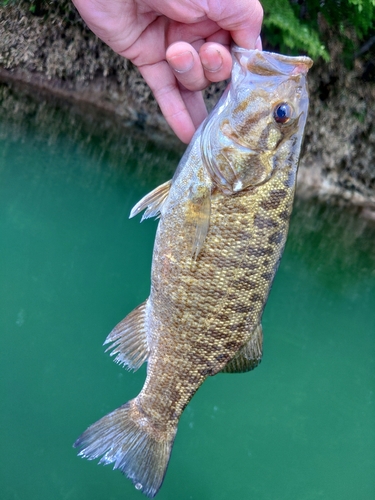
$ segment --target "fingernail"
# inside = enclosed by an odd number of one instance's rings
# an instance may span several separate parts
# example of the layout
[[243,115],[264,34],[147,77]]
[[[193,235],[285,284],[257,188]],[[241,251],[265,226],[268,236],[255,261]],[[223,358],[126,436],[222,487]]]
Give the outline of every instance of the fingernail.
[[216,50],[214,53],[213,50],[208,58],[208,53],[204,52],[200,55],[202,65],[206,71],[211,72],[216,72],[220,70],[223,64],[223,60],[221,55],[219,51]]
[[168,63],[172,66],[173,70],[179,73],[184,73],[188,71],[193,67],[194,61],[193,55],[190,51],[186,51],[167,59]]

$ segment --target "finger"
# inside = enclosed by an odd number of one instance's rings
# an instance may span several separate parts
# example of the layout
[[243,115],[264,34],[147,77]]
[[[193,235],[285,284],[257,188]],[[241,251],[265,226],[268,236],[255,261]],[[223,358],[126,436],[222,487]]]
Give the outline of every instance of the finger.
[[204,103],[203,93],[200,91],[193,92],[188,90],[181,86],[180,90],[181,96],[185,104],[194,126],[196,130],[206,117],[208,113],[205,102]]
[[227,30],[231,33],[232,38],[237,45],[249,49],[254,49],[260,34],[263,17],[263,10],[261,5],[258,0],[231,0],[231,2],[217,2],[213,0],[209,0],[209,8],[208,17],[219,25],[222,29]]
[[166,58],[177,80],[187,89],[193,91],[202,90],[209,84],[202,67],[201,61],[197,52],[191,44],[184,42],[176,42],[168,47],[166,53]]
[[231,72],[232,60],[229,50],[222,45],[217,43],[207,42],[200,48],[199,55],[206,79],[212,82],[218,82],[229,78]]
[[216,31],[209,36],[206,37],[206,42],[215,42],[222,45],[225,45],[229,50],[232,42],[232,39],[230,34],[228,31],[221,29],[217,29]]
[[[174,132],[182,142],[189,143],[196,129],[195,125],[204,112],[199,111],[200,107],[196,97],[195,103],[190,96],[190,103],[186,94],[183,98],[177,81],[167,62],[162,61],[152,65],[146,65],[139,67],[140,72],[151,89],[155,97],[166,120]],[[188,109],[188,106],[192,107],[195,114],[193,119]]]

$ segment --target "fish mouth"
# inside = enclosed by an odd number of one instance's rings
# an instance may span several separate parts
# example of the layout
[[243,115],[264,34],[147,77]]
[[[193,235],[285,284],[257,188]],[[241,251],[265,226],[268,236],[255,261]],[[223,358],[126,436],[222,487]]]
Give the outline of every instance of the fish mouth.
[[238,61],[241,67],[245,68],[253,74],[256,74],[264,76],[281,76],[306,75],[308,71],[313,65],[313,61],[308,56],[288,56],[271,52],[247,49],[233,45],[232,48],[232,54]]

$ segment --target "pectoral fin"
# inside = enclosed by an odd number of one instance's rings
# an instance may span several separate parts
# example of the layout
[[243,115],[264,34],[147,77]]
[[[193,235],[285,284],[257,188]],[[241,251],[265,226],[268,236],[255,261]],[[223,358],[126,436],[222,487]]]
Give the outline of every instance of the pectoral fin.
[[255,368],[260,363],[262,355],[262,345],[263,339],[262,326],[258,325],[254,331],[250,339],[238,352],[227,364],[221,372],[224,373],[240,373],[249,371]]
[[137,370],[149,356],[149,348],[147,340],[147,335],[145,325],[145,314],[147,302],[146,301],[136,308],[121,321],[112,331],[105,340],[104,344],[112,343],[106,350],[106,352],[112,349],[111,356],[116,355],[114,361],[119,364],[126,366],[130,369]]
[[195,231],[193,231],[192,252],[192,256],[193,260],[196,260],[204,244],[208,232],[210,220],[211,200],[211,192],[209,188],[205,187],[201,187],[190,194],[189,215],[190,223],[195,227]]
[[167,198],[169,193],[172,181],[169,180],[156,188],[141,199],[132,209],[130,214],[130,218],[131,218],[137,215],[142,211],[145,210],[145,211],[142,217],[141,222],[145,219],[158,216],[161,210],[162,206]]

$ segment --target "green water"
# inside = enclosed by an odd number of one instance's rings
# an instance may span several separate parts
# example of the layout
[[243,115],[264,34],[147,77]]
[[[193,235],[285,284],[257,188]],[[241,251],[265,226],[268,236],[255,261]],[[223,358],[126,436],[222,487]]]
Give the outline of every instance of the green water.
[[[71,444],[88,425],[136,395],[145,379],[145,368],[131,374],[112,362],[101,344],[114,325],[148,296],[151,255],[156,222],[127,219],[130,209],[141,196],[169,177],[181,154],[144,132],[104,117],[85,116],[85,111],[17,96],[5,89],[0,111],[0,327],[1,333],[0,498],[7,500],[111,500],[144,498],[121,473],[77,457]],[[374,500],[375,489],[375,227],[356,215],[330,205],[297,201],[288,243],[264,316],[264,359],[254,372],[238,375],[219,375],[207,381],[193,399],[182,417],[166,479],[158,496],[159,500],[216,500],[233,499],[280,500]]]

